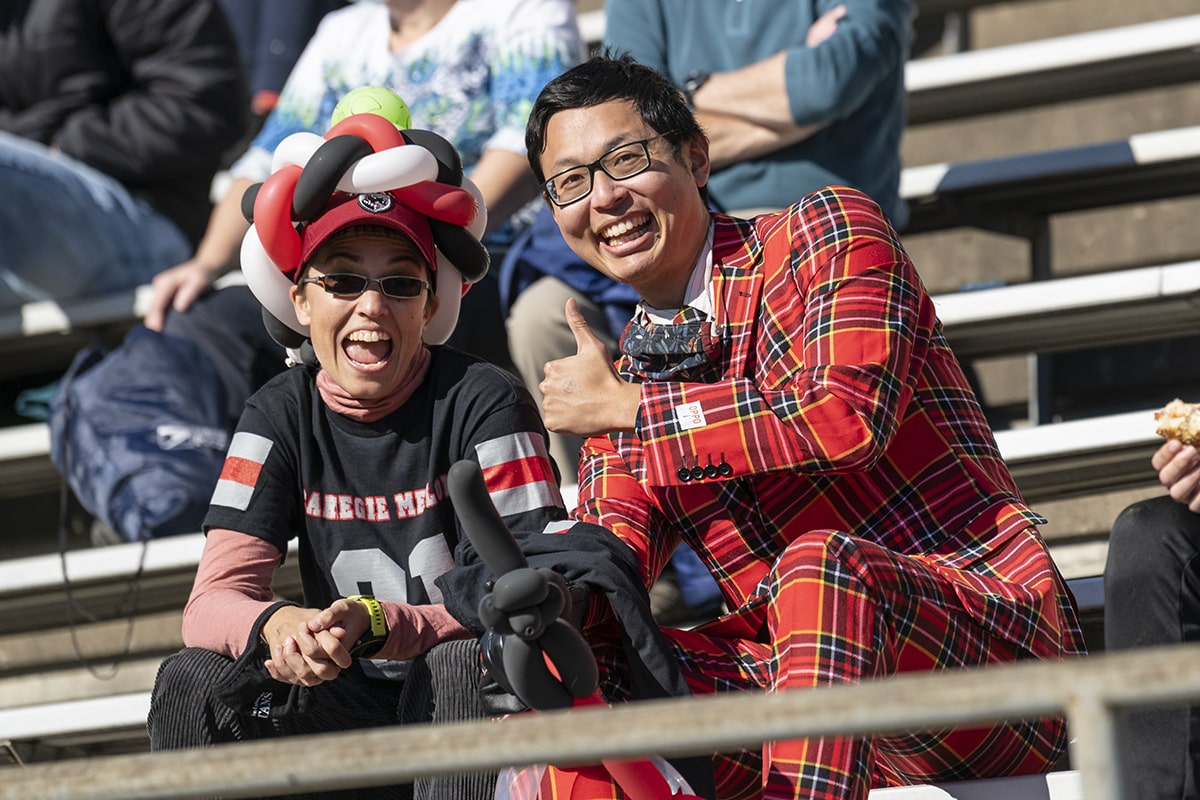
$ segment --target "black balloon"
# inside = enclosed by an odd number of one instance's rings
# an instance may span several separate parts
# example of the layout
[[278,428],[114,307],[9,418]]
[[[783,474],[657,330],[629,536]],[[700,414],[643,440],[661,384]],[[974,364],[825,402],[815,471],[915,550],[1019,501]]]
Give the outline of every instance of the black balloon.
[[263,323],[272,339],[282,347],[293,349],[300,348],[307,340],[304,336],[279,320],[264,307],[262,311]]
[[410,144],[421,146],[433,154],[439,165],[437,181],[446,184],[461,187],[463,176],[463,166],[460,154],[454,146],[446,139],[433,131],[417,129],[410,129],[401,132],[404,139]]
[[246,221],[252,223],[254,222],[253,215],[255,201],[260,190],[263,184],[260,182],[252,185],[247,188],[244,193],[241,200],[241,211]]
[[431,218],[429,222],[436,246],[459,271],[466,283],[471,284],[476,283],[486,275],[490,262],[488,251],[472,234],[463,227]]
[[302,170],[294,191],[292,205],[292,218],[296,221],[308,221],[319,215],[326,207],[339,182],[350,167],[361,158],[374,152],[370,144],[359,136],[347,134],[330,138],[319,147]]

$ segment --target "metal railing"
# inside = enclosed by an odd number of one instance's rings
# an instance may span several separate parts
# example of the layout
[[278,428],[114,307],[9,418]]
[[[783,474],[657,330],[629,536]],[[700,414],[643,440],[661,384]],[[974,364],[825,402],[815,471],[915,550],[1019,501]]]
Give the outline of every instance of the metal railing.
[[1099,655],[1062,662],[1028,662],[934,673],[908,674],[860,684],[772,694],[745,693],[635,703],[613,708],[521,715],[503,720],[379,729],[216,746],[212,748],[64,761],[7,770],[0,788],[0,798],[52,798],[136,800],[218,794],[233,798],[408,782],[420,777],[493,770],[507,766],[543,763],[581,763],[653,753],[672,756],[759,746],[763,741],[834,735],[868,736],[909,730],[1064,714],[1070,727],[1072,767],[1079,772],[1086,800],[1122,800],[1122,764],[1116,745],[1115,711],[1123,708],[1177,705],[1200,699],[1200,648],[1199,644]]

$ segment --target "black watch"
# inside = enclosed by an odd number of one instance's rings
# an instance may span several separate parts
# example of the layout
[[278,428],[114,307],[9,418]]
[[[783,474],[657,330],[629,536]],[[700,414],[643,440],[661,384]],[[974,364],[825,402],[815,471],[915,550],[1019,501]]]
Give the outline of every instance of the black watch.
[[694,93],[700,89],[711,77],[711,73],[697,70],[693,70],[689,74],[683,85],[683,92],[688,108],[695,111],[694,97]]
[[366,595],[353,595],[346,599],[362,603],[367,610],[370,618],[370,625],[362,635],[348,650],[349,654],[355,658],[371,658],[381,650],[387,639],[388,632],[386,620],[381,605],[374,597]]

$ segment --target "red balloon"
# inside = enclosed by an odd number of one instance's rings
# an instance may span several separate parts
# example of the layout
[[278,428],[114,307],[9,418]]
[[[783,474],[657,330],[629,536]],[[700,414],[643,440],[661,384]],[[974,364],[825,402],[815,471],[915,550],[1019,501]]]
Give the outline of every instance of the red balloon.
[[423,215],[459,226],[465,226],[473,220],[477,212],[477,204],[475,198],[468,190],[435,181],[421,181],[410,185],[395,189],[391,192],[401,202]]
[[286,165],[268,178],[260,188],[254,202],[253,214],[255,226],[264,249],[278,268],[290,277],[300,263],[301,242],[299,234],[292,224],[291,211],[294,191],[302,170],[298,165]]
[[382,116],[372,113],[361,113],[348,116],[329,129],[323,136],[327,139],[346,134],[355,135],[367,141],[375,152],[406,144],[405,139],[395,125]]

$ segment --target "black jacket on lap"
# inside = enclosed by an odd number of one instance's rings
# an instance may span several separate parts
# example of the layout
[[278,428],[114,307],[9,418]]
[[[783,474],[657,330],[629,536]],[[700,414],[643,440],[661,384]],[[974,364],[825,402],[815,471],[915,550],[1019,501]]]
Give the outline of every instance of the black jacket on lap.
[[247,91],[233,35],[217,0],[5,0],[0,11],[0,130],[51,146],[112,177],[176,223],[194,244],[208,222],[210,183],[227,148],[237,141],[246,123]]

